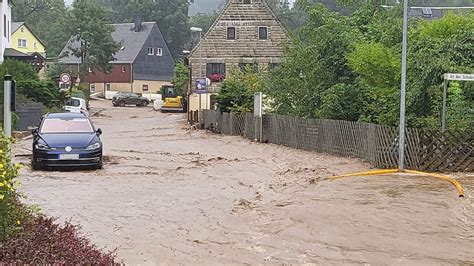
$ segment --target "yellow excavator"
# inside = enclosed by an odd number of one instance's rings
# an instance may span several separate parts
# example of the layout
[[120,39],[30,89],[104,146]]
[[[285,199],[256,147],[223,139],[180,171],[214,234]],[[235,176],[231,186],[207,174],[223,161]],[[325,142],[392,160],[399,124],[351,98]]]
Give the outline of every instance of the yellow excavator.
[[161,89],[162,99],[163,103],[161,107],[161,112],[186,112],[187,110],[187,106],[185,98],[177,93],[177,91],[175,87],[171,85],[164,85]]

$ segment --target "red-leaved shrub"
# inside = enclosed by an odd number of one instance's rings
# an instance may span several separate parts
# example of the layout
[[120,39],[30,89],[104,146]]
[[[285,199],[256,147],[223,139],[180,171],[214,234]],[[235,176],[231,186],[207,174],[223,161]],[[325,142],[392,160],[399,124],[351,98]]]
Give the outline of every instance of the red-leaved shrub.
[[54,219],[39,215],[23,226],[22,232],[15,236],[7,238],[6,240],[0,241],[0,266],[2,263],[11,264],[44,264],[75,265],[82,264],[118,265],[119,263],[115,262],[115,256],[114,252],[104,252],[100,250],[79,232],[79,227],[68,222],[63,225],[56,224]]

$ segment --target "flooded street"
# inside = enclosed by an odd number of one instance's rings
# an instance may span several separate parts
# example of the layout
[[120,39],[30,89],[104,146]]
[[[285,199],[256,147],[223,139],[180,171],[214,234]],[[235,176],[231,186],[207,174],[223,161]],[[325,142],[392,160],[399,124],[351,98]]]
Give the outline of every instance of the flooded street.
[[[31,171],[28,166],[21,170],[22,190],[28,197],[27,203],[39,205],[46,214],[72,221],[82,225],[84,231],[98,246],[117,250],[118,258],[131,265],[182,264],[344,264],[474,264],[474,175],[464,175],[459,180],[466,191],[465,199],[458,198],[455,188],[449,183],[434,178],[402,175],[355,177],[331,181],[324,178],[346,173],[370,170],[370,166],[356,159],[341,158],[274,145],[253,143],[243,138],[219,135],[187,129],[184,114],[163,114],[148,108],[115,108],[107,101],[93,101],[93,122],[103,130],[104,153],[106,162],[103,170],[63,172]],[[15,144],[16,161],[29,163],[27,155],[31,153],[31,139],[26,139]]]

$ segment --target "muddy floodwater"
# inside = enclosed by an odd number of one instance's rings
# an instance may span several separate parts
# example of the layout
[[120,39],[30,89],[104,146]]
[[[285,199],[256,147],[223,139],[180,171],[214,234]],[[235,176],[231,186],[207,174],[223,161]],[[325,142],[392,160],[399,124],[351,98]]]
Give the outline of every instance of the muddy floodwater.
[[[106,163],[103,170],[62,172],[31,171],[27,165],[21,170],[22,190],[28,196],[27,203],[39,205],[46,214],[82,225],[84,233],[99,246],[111,250],[116,248],[119,259],[130,265],[258,264],[392,264],[403,265],[474,264],[474,176],[469,174],[456,175],[466,190],[466,197],[460,200],[452,184],[432,178],[401,175],[356,177],[330,181],[327,177],[344,173],[370,170],[370,166],[356,159],[341,158],[269,144],[257,144],[239,137],[225,136],[187,129],[184,114],[161,114],[150,109],[137,107],[115,108],[107,101],[93,101],[93,122],[102,129]],[[15,145],[16,160],[29,165],[28,156],[31,152],[31,139],[24,139]]]

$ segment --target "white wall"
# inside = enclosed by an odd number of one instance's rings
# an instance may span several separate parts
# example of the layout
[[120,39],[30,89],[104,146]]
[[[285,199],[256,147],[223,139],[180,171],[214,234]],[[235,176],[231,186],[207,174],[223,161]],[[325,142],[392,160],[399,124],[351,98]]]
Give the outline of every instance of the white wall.
[[[11,10],[11,4],[9,0],[1,0],[0,13],[0,63],[3,63],[4,58],[4,54],[5,48],[10,48],[11,46],[11,25],[12,21]],[[5,29],[4,21],[4,16],[6,16],[6,36],[5,38],[4,27]]]

